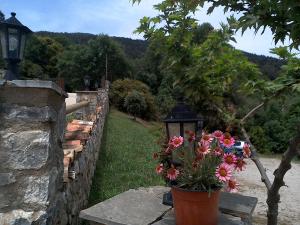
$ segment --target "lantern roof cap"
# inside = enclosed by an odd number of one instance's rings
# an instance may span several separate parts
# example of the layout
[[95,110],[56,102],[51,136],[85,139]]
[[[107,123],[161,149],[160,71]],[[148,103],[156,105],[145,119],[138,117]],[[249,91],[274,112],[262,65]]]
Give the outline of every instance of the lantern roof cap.
[[0,27],[6,26],[5,27],[11,26],[16,28],[19,27],[21,27],[22,28],[24,32],[30,33],[32,32],[29,28],[25,26],[16,18],[16,14],[15,12],[11,12],[11,17],[3,21],[0,21]]
[[178,102],[177,104],[171,111],[163,121],[164,122],[192,122],[201,121],[203,120],[202,116],[198,116],[194,111],[193,112],[190,106],[182,102]]

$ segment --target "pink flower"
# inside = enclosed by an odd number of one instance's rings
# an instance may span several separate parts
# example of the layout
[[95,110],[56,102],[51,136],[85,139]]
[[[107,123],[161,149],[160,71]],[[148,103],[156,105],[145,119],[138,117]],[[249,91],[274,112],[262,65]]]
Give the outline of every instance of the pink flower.
[[162,173],[164,168],[163,169],[163,164],[162,163],[160,164],[156,167],[156,172],[157,174],[161,174]]
[[227,184],[226,191],[228,191],[232,193],[236,193],[238,191],[238,187],[239,185],[235,179],[231,179],[229,180],[228,180]]
[[213,138],[212,135],[204,132],[202,132],[201,142],[208,142],[208,143],[212,142]]
[[197,149],[197,153],[200,154],[206,155],[207,154],[210,152],[210,147],[208,142],[200,142],[198,143],[199,145]]
[[215,174],[218,179],[223,182],[225,182],[229,180],[230,180],[232,174],[230,166],[226,165],[228,164],[223,163],[217,167]]
[[245,168],[246,163],[242,158],[238,158],[235,164],[235,169],[238,171],[243,171]]
[[217,146],[219,147],[216,147],[214,150],[214,154],[217,156],[221,156],[225,153],[224,152],[221,147]]
[[183,143],[183,137],[179,136],[179,137],[174,136],[171,140],[171,144],[176,148],[182,145]]
[[213,135],[213,136],[219,140],[221,140],[223,137],[223,132],[218,130],[214,132]]
[[167,178],[171,180],[175,180],[179,174],[179,171],[178,170],[173,167],[175,166],[173,166],[167,170]]
[[223,137],[220,141],[225,147],[229,148],[233,146],[235,142],[234,138],[230,137],[227,137],[223,136]]
[[251,152],[250,147],[246,142],[243,147],[243,155],[245,158],[249,158],[251,156]]
[[232,153],[226,153],[228,154],[224,154],[223,158],[223,162],[229,165],[229,166],[233,166],[236,162],[237,160],[236,156]]

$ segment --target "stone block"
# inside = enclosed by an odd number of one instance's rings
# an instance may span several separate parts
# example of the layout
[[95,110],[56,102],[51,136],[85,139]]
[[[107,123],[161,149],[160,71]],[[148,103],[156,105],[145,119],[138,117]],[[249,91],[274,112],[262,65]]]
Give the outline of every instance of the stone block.
[[17,182],[16,181],[15,176],[11,173],[0,173],[0,186],[3,186]]
[[14,210],[4,213],[0,213],[0,224],[3,225],[32,225],[33,222],[36,222],[33,224],[38,225],[45,225],[46,213],[45,211],[27,211],[29,212],[19,209],[18,210]]
[[136,190],[130,190],[123,193],[80,212],[80,218],[101,224],[110,225],[128,225],[126,224],[135,225],[139,225],[148,224],[152,223],[155,219],[159,217],[165,212],[171,208],[162,204],[162,196],[164,192],[169,189],[162,187],[157,187],[155,188],[143,188]]
[[2,141],[0,153],[2,157],[0,158],[0,162],[4,168],[14,169],[18,170],[27,169],[39,169],[43,167],[46,163],[49,155],[50,143],[49,133],[44,131],[38,130],[33,130],[29,131],[26,131],[14,133],[8,133],[4,134],[4,131],[1,131],[0,134],[2,137]]
[[46,207],[47,202],[49,193],[49,189],[50,177],[49,175],[45,175],[43,176],[30,176],[26,179],[27,181],[27,187],[25,191],[24,199],[24,203],[32,205],[36,208],[39,204],[42,208]]

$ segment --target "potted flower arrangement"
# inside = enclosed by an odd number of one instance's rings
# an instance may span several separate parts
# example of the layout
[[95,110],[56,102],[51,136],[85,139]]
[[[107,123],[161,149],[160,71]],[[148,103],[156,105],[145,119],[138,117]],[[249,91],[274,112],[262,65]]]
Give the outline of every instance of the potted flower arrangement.
[[241,151],[234,148],[235,139],[228,133],[224,133],[220,131],[216,131],[210,134],[203,131],[201,138],[196,138],[194,133],[190,131],[186,131],[187,138],[185,142],[183,137],[174,137],[169,140],[167,144],[163,146],[162,150],[154,155],[155,159],[158,159],[159,163],[156,168],[156,173],[162,176],[165,180],[171,184],[171,188],[176,220],[176,225],[216,225],[218,221],[218,203],[220,190],[223,188],[228,191],[232,192],[236,192],[238,188],[238,183],[233,177],[234,171],[240,171],[244,170],[246,165],[245,158],[250,157],[251,153],[250,146],[246,143]]

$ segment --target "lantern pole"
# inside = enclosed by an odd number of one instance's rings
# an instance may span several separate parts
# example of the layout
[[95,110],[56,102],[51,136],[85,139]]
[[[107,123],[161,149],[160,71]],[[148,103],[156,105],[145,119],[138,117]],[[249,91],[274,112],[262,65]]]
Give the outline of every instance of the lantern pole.
[[4,77],[5,80],[17,80],[19,78],[18,69],[18,63],[20,62],[13,60],[6,60],[7,62],[7,69],[6,73]]

